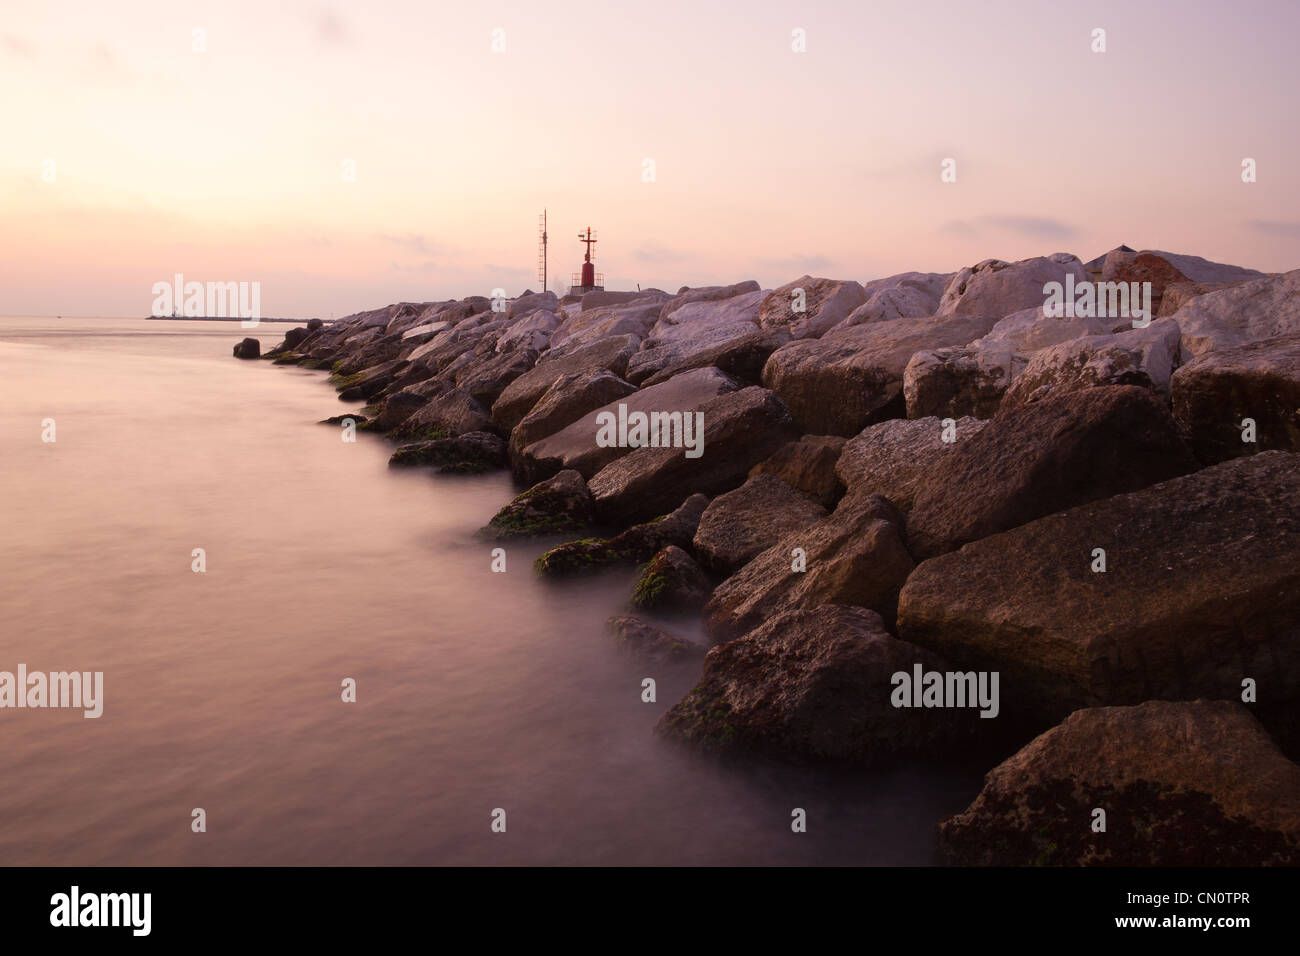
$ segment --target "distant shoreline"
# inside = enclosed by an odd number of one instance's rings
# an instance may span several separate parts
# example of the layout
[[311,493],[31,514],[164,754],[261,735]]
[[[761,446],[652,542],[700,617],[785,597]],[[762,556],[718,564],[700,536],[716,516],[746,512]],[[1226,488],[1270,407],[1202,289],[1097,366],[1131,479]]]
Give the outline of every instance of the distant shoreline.
[[[160,316],[152,315],[145,318],[152,320],[187,321],[234,322],[252,321],[236,317],[199,317],[177,316]],[[308,318],[260,318],[256,320],[258,324],[269,323],[293,323],[304,324],[312,320]]]

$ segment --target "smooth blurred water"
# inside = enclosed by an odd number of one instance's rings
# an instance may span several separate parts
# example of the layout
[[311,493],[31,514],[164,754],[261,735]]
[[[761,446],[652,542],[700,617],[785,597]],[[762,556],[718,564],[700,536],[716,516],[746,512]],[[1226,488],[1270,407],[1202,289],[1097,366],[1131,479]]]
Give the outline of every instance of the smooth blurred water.
[[[470,477],[387,470],[388,444],[370,435],[350,444],[318,420],[345,410],[320,373],[231,358],[231,346],[248,333],[273,346],[289,325],[242,331],[237,323],[0,318],[0,455],[0,669],[104,671],[104,716],[94,721],[73,710],[0,709],[0,864],[644,864],[931,863],[935,821],[967,805],[980,783],[969,773],[844,774],[795,768],[721,766],[654,737],[653,724],[697,679],[700,665],[651,666],[618,654],[602,623],[625,606],[633,576],[625,572],[559,586],[535,579],[530,565],[543,543],[509,544],[505,575],[490,572],[490,546],[472,536],[514,492],[506,474]],[[808,833],[790,832],[793,807],[808,810]],[[493,808],[507,809],[507,833],[490,832]],[[658,702],[641,702],[641,679],[658,682]],[[191,810],[206,810],[207,833],[191,833]],[[339,699],[346,676],[357,681],[357,704]],[[192,549],[206,549],[207,572],[191,572]],[[56,419],[57,442],[40,441],[44,418]]]

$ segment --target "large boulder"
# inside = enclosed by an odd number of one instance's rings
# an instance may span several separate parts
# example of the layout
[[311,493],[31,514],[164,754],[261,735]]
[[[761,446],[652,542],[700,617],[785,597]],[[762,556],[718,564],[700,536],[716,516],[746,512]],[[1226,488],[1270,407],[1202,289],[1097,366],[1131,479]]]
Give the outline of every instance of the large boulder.
[[1044,315],[1043,309],[1040,305],[1012,313],[995,324],[988,334],[973,344],[986,346],[999,345],[1019,353],[1030,353],[1083,336],[1108,334],[1111,330],[1110,322],[1090,316],[1064,316],[1057,318]]
[[763,384],[778,394],[804,433],[852,436],[873,422],[902,416],[906,410],[902,393],[904,372],[915,351],[966,344],[990,331],[997,319],[958,314],[878,322],[829,332],[822,337],[792,342],[773,353],[763,370]]
[[1300,269],[1288,273],[1251,280],[1223,290],[1198,296],[1173,315],[1181,330],[1182,365],[1193,357],[1218,348],[1229,348],[1300,331]]
[[247,337],[233,347],[233,356],[242,359],[256,359],[260,357],[260,341],[252,337]]
[[507,306],[506,313],[507,317],[513,319],[531,312],[542,310],[553,312],[558,308],[558,300],[554,292],[547,291],[536,293],[526,293],[510,301]]
[[942,668],[944,663],[934,655],[892,637],[878,614],[860,607],[830,605],[778,613],[745,636],[713,648],[706,656],[703,675],[695,688],[662,717],[655,731],[706,752],[743,756],[754,754],[794,760],[824,761],[857,766],[883,765],[900,758],[941,754],[962,747],[980,720],[973,711],[942,708],[915,710],[893,706],[894,673],[912,674],[915,666]]
[[670,311],[671,301],[660,310],[660,316],[649,330],[641,349],[629,359],[626,375],[629,381],[638,384],[671,367],[689,367],[694,358],[702,353],[716,354],[720,350],[734,348],[760,331],[758,323],[759,307],[763,297],[763,292],[749,292],[725,299],[704,299],[679,305]]
[[512,325],[497,338],[495,348],[497,352],[505,352],[517,349],[530,349],[538,354],[549,348],[551,338],[559,324],[559,318],[553,311],[539,309],[514,321]]
[[510,445],[512,458],[517,460],[525,447],[561,430],[589,413],[636,391],[636,387],[604,368],[570,373],[557,379],[540,397],[529,412],[510,433]]
[[[1300,767],[1285,758],[1245,707],[1232,701],[1201,700],[1194,702],[1149,701],[1133,707],[1106,707],[1077,711],[993,769],[972,806],[939,825],[939,847],[947,862],[966,865],[1251,866],[1300,863]],[[1105,832],[1093,832],[1097,808],[1105,811]]]
[[[1033,258],[1013,263],[991,259],[961,270],[953,276],[943,293],[936,315],[953,315],[990,316],[999,319],[1023,309],[1042,305],[1045,299],[1044,286],[1051,282],[1065,283],[1067,274],[1072,274],[1076,283],[1088,281],[1088,275],[1077,257],[1064,253],[1057,253],[1050,256]],[[967,344],[954,342],[937,344]]]
[[[894,419],[867,428],[846,443],[835,466],[837,476],[851,494],[881,494],[903,511],[911,510],[915,498],[930,476],[959,443],[969,440],[983,428],[988,422],[965,417],[953,421],[951,430],[946,430],[943,420],[932,417],[912,420]],[[946,432],[952,441],[944,441]]]
[[827,511],[815,498],[797,490],[771,474],[757,474],[747,480],[741,487],[715,498],[704,513],[694,539],[695,551],[704,567],[719,575],[729,575],[788,534],[806,527],[826,517]]
[[898,510],[883,497],[848,495],[829,517],[790,533],[749,562],[717,588],[705,609],[706,625],[714,641],[726,641],[748,632],[781,611],[812,608],[830,603],[866,606],[890,621],[894,618],[898,592],[914,565],[903,541],[903,519]]
[[[395,410],[395,416],[401,416],[400,422],[393,427],[390,435],[394,440],[403,441],[431,440],[475,432],[492,431],[494,426],[485,408],[466,392],[445,381],[431,379],[409,388],[409,393],[428,400],[407,415]],[[394,394],[388,401],[396,399]]]
[[569,374],[605,370],[621,376],[626,369],[628,359],[640,344],[636,336],[613,336],[560,356],[544,355],[532,369],[511,382],[491,407],[493,419],[504,432],[513,430],[555,381]]
[[1274,451],[1234,460],[1128,494],[1120,494],[1039,519],[918,565],[899,597],[899,634],[909,641],[936,649],[962,665],[1001,668],[1007,695],[1028,712],[1054,720],[1079,707],[1136,703],[1147,699],[1240,698],[1245,678],[1257,681],[1260,700],[1279,701],[1300,699],[1300,509],[1300,455]]
[[[680,413],[683,419],[715,397],[737,390],[741,384],[713,367],[686,372],[666,382],[630,393],[589,412],[558,431],[520,449],[515,458],[514,466],[516,474],[526,480],[535,481],[566,468],[577,469],[588,480],[606,466],[622,457],[638,451],[664,451],[682,455],[682,449],[640,449],[632,445],[600,444],[602,415],[630,416],[634,413]],[[673,500],[680,501],[684,494]]]
[[1169,314],[1162,300],[1171,286],[1186,287],[1189,283],[1204,286],[1215,284],[1229,285],[1263,277],[1264,273],[1242,267],[1213,262],[1200,257],[1152,250],[1134,251],[1123,247],[1107,254],[1101,271],[1100,280],[1104,282],[1151,283],[1153,316]]
[[842,328],[901,318],[916,318],[933,315],[937,312],[940,299],[953,274],[941,274],[910,272],[867,282],[863,286],[865,300],[834,328]]
[[489,409],[508,384],[532,368],[538,357],[538,351],[523,346],[505,351],[496,351],[492,342],[485,342],[481,351],[455,371],[453,378],[456,385],[468,393],[485,407]]
[[951,551],[965,544],[1074,505],[1146,487],[1195,469],[1197,464],[1181,438],[1168,409],[1147,390],[1130,386],[1109,386],[1055,396],[1000,414],[979,432],[956,444],[929,475],[908,516],[906,539],[918,560]]
[[784,444],[771,456],[753,467],[748,474],[750,478],[762,474],[772,475],[799,491],[815,497],[826,508],[833,508],[846,490],[836,471],[836,466],[847,439],[842,436],[805,435],[797,441]]
[[819,337],[844,320],[866,300],[866,294],[859,282],[813,277],[806,275],[773,291],[762,299],[758,312],[758,325],[765,330],[776,329],[786,330],[792,339]]
[[664,300],[661,296],[649,296],[632,302],[573,311],[565,310],[565,319],[551,336],[550,347],[559,356],[612,336],[629,335],[642,339],[657,320]]
[[606,629],[613,638],[617,649],[624,653],[652,663],[672,664],[701,659],[707,650],[702,645],[673,635],[653,626],[634,616],[612,616],[606,622]]
[[1072,339],[1035,352],[1006,390],[1000,408],[1011,409],[1055,395],[1106,385],[1132,385],[1150,389],[1164,397],[1169,396],[1171,376],[1179,357],[1179,328],[1173,319],[1160,319],[1145,328],[1132,329],[1116,334],[1091,335]]
[[574,470],[566,470],[536,485],[517,496],[499,511],[480,532],[484,537],[503,538],[584,532],[594,524],[594,514],[590,494],[581,475]]
[[[1264,450],[1277,449],[1300,451],[1300,331],[1241,346],[1219,349],[1202,355],[1175,371],[1172,380],[1173,415],[1199,460],[1208,464]],[[1254,443],[1243,440],[1251,435],[1242,429],[1245,418],[1254,422]]]
[[[657,384],[690,369],[712,366],[747,384],[761,383],[762,370],[771,354],[790,340],[789,332],[779,329],[757,331],[702,344],[697,349],[677,350],[671,362],[639,382],[643,387]],[[647,360],[651,353],[647,351]],[[657,359],[653,364],[660,364]]]
[[391,456],[389,462],[390,467],[434,466],[438,472],[474,474],[505,466],[506,456],[505,442],[498,436],[485,432],[472,432],[464,435],[428,441],[419,441],[401,445]]
[[639,609],[660,611],[697,610],[706,602],[713,588],[709,577],[685,551],[676,545],[668,545],[655,554],[646,565],[634,587],[631,600],[632,606]]
[[544,553],[535,560],[534,566],[539,576],[558,577],[589,572],[617,565],[636,564],[649,560],[657,552],[670,545],[685,549],[689,548],[709,499],[702,493],[690,497],[668,515],[631,527],[609,539],[587,538],[563,544]]
[[759,284],[752,279],[725,286],[712,286],[692,288],[683,287],[665,303],[661,311],[660,318],[664,319],[672,315],[676,310],[693,303],[723,300],[761,291]]
[[[696,423],[702,422],[704,434],[695,433],[696,448],[672,447],[640,447],[612,460],[588,481],[600,520],[611,523],[629,523],[663,512],[692,491],[713,495],[729,491],[743,482],[749,469],[798,434],[785,406],[768,389],[752,386],[699,403]],[[661,386],[653,386],[628,399],[634,399],[696,373],[689,372]],[[584,457],[579,460],[584,464],[591,460]]]
[[1025,367],[1028,359],[1006,347],[986,346],[980,340],[970,345],[915,352],[904,371],[903,388],[907,417],[912,419],[929,417],[954,418],[969,416],[987,420],[995,415],[1011,382]]

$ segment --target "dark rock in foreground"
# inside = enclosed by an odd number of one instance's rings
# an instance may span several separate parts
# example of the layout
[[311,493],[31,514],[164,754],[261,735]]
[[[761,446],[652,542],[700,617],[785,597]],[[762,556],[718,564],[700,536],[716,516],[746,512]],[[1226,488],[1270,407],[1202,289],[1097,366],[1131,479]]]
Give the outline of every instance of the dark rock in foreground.
[[999,415],[978,433],[957,444],[925,481],[907,518],[907,541],[912,554],[919,559],[945,553],[970,542],[1078,504],[1145,487],[1195,469],[1197,464],[1182,440],[1166,407],[1147,390],[1132,386],[1109,386],[1058,395]]
[[707,650],[697,643],[680,638],[652,626],[634,616],[612,616],[606,622],[606,629],[612,635],[619,650],[652,663],[675,663],[701,659]]
[[[967,810],[944,821],[939,828],[939,848],[949,862],[970,865],[1023,866],[1027,865],[1244,866],[1300,863],[1300,769],[1282,755],[1247,708],[1232,701],[1199,701],[1192,703],[1152,701],[1133,707],[1110,707],[1077,711],[991,771],[979,796]],[[1105,833],[1092,830],[1097,808],[1105,812]]]
[[842,436],[805,435],[799,440],[785,444],[771,456],[753,467],[749,473],[750,479],[763,473],[780,479],[797,490],[813,496],[826,508],[833,508],[845,492],[844,484],[836,474],[836,466],[846,441]]
[[256,359],[260,357],[260,342],[257,338],[247,337],[233,347],[233,356],[242,359]]
[[790,533],[802,529],[827,516],[826,509],[810,496],[796,490],[772,475],[760,474],[750,478],[739,488],[715,498],[704,513],[694,539],[695,550],[704,566],[718,575],[729,575]]
[[902,516],[888,500],[877,495],[861,496],[847,496],[832,515],[783,537],[779,542],[753,559],[716,589],[705,610],[707,628],[715,641],[730,640],[760,625],[780,612],[798,609],[808,610],[824,604],[846,604],[870,608],[892,622],[900,589],[914,565],[903,542]]
[[498,436],[484,432],[472,432],[459,436],[404,444],[393,453],[389,461],[390,467],[409,466],[435,466],[441,473],[479,473],[504,466],[506,461],[506,443]]
[[[1173,415],[1198,458],[1208,464],[1269,449],[1300,451],[1300,332],[1230,348],[1218,349],[1198,357],[1175,372],[1172,379]],[[1249,417],[1255,424],[1255,442],[1243,441],[1243,421]]]
[[580,473],[568,469],[536,485],[517,496],[497,513],[480,532],[487,537],[504,538],[581,532],[591,527],[595,521],[590,495]]
[[903,511],[910,510],[919,491],[925,486],[931,475],[959,444],[968,441],[986,426],[987,422],[967,417],[954,420],[949,442],[944,441],[945,428],[942,420],[935,417],[912,419],[895,419],[869,427],[845,444],[835,467],[836,474],[851,494],[881,494]]
[[716,647],[708,653],[700,683],[659,721],[656,732],[709,752],[744,753],[875,766],[905,756],[942,754],[962,746],[980,720],[976,710],[895,708],[891,701],[894,672],[911,673],[918,662],[926,669],[945,669],[938,658],[889,635],[877,613],[861,608],[834,605],[781,613],[744,637]]
[[[1260,701],[1300,700],[1300,485],[1300,456],[1275,450],[1235,460],[1147,488],[1053,514],[920,564],[907,580],[899,600],[899,634],[906,640],[936,650],[961,665],[1000,669],[1007,704],[1053,721],[1080,707],[1136,703],[1147,699],[1240,698],[1246,678],[1256,681]],[[1105,571],[1094,571],[1098,548],[1104,551]]]
[[590,538],[566,543],[548,551],[535,560],[535,571],[544,576],[562,576],[593,571],[620,564],[634,564],[646,561],[662,548],[672,545],[688,549],[710,499],[702,493],[690,497],[671,513],[649,522],[634,526],[609,539]]
[[[703,440],[698,457],[688,457],[684,447],[639,447],[606,465],[588,481],[599,519],[612,523],[640,520],[664,511],[692,491],[713,495],[729,491],[744,482],[748,470],[798,434],[784,405],[767,389],[753,386],[706,401],[697,407],[703,418]],[[698,374],[690,371],[681,377]]]
[[633,607],[644,610],[697,610],[703,606],[712,591],[712,584],[707,575],[686,552],[676,545],[668,545],[653,556],[644,569],[634,588],[631,601]]

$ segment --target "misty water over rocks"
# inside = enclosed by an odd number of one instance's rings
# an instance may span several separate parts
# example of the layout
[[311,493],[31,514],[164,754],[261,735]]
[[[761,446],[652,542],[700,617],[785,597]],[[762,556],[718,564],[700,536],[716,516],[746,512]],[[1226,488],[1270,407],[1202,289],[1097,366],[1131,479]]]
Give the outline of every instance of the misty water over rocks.
[[[603,622],[625,611],[634,571],[552,583],[535,577],[531,560],[559,538],[507,543],[508,573],[490,573],[490,544],[473,535],[517,490],[505,473],[465,477],[388,469],[389,444],[363,433],[353,445],[317,421],[352,407],[338,402],[321,371],[230,361],[230,324],[97,319],[0,319],[0,352],[7,361],[0,415],[4,451],[0,594],[5,624],[0,667],[104,672],[104,714],[93,721],[70,709],[0,712],[0,862],[7,864],[927,863],[934,860],[935,821],[966,807],[981,785],[979,771],[921,770],[851,773],[758,764],[739,766],[694,755],[652,734],[655,723],[699,678],[699,661],[650,665],[619,653]],[[791,833],[791,810],[808,810],[808,833]],[[340,682],[356,679],[358,703],[340,702]],[[657,703],[641,702],[641,679],[658,682]],[[491,812],[508,812],[507,833],[491,833]],[[207,813],[207,833],[191,833],[191,810]],[[194,548],[206,549],[207,573],[190,570]],[[45,417],[57,422],[57,442],[39,440]]]

